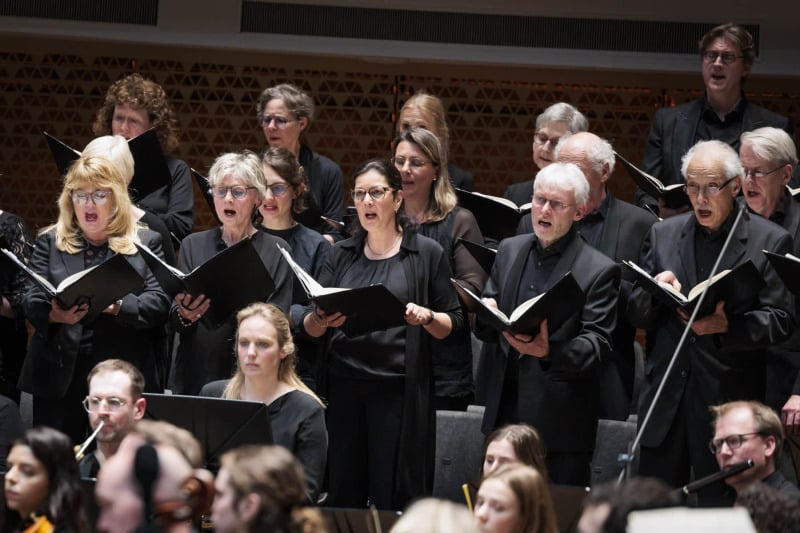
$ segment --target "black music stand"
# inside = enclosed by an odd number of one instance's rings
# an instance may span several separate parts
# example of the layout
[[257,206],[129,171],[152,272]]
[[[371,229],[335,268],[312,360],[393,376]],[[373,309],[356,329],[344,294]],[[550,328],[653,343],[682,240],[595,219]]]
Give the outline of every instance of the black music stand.
[[271,424],[267,405],[261,402],[256,402],[192,396],[146,393],[142,395],[147,399],[145,418],[165,421],[190,431],[200,443],[203,449],[205,467],[214,472],[219,469],[220,456],[227,451],[245,445],[265,445],[273,443]]

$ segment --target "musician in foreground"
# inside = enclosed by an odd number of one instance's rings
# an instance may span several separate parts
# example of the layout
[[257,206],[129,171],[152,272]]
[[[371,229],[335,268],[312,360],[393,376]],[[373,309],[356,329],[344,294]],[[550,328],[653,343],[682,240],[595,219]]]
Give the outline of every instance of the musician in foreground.
[[556,331],[550,331],[545,320],[538,331],[527,334],[498,333],[476,319],[476,336],[487,342],[484,353],[490,391],[483,423],[485,433],[507,423],[523,422],[538,428],[547,448],[546,462],[550,479],[558,484],[588,485],[597,424],[597,394],[595,382],[597,364],[611,352],[611,335],[616,323],[616,309],[620,278],[620,267],[584,242],[572,225],[584,215],[590,184],[575,164],[553,163],[538,173],[534,182],[532,216],[534,233],[512,237],[501,242],[495,263],[483,294],[486,303],[508,313],[522,302],[545,292],[570,271],[587,298],[584,307]]
[[721,470],[752,459],[754,466],[725,479],[725,483],[734,489],[737,494],[754,483],[761,482],[800,502],[800,489],[790,482],[776,469],[782,453],[784,436],[781,420],[775,412],[765,405],[756,401],[735,401],[712,407],[714,434],[709,446]]
[[[735,199],[740,189],[743,170],[735,151],[722,141],[702,141],[691,148],[684,158],[682,170],[693,211],[655,223],[646,239],[640,264],[645,271],[683,293],[708,277],[718,256],[722,253],[720,269],[730,269],[750,260],[766,284],[754,296],[733,301],[737,294],[726,294],[730,304],[722,300],[714,302],[713,314],[699,317],[693,325],[642,438],[639,471],[641,475],[659,477],[676,488],[689,482],[690,467],[697,479],[718,471],[717,465],[707,446],[711,436],[710,406],[737,399],[764,399],[765,348],[787,340],[795,325],[793,300],[761,250],[783,254],[792,250],[792,240],[785,230],[758,216],[743,216],[733,234],[728,248],[723,254],[723,245],[736,219]],[[628,305],[628,317],[635,326],[648,329],[648,353],[638,419],[643,420],[685,327],[687,314],[660,303],[637,282]],[[701,505],[725,502],[722,483],[702,489],[698,494]]]
[[23,389],[34,396],[33,425],[48,425],[66,432],[74,443],[84,441],[87,424],[86,415],[81,403],[87,395],[86,377],[94,364],[111,356],[128,361],[143,372],[148,384],[159,383],[156,373],[156,353],[160,353],[159,343],[164,341],[162,329],[169,309],[169,301],[137,250],[135,243],[142,242],[161,256],[161,238],[152,231],[138,228],[134,220],[125,177],[111,161],[102,157],[80,157],[67,173],[58,203],[60,212],[58,222],[41,233],[37,239],[30,261],[30,268],[56,286],[68,276],[102,263],[120,253],[143,279],[144,284],[105,309],[97,316],[87,318],[88,304],[82,304],[66,309],[35,284],[31,284],[24,301],[24,311],[34,328],[21,379]]

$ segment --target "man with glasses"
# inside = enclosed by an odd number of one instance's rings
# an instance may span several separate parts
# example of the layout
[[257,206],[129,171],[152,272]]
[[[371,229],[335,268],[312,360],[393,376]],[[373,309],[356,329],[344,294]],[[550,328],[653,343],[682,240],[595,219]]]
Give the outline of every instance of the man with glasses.
[[[794,128],[790,119],[749,103],[743,92],[743,84],[749,74],[755,58],[755,44],[749,32],[740,26],[729,23],[713,28],[700,39],[699,48],[705,91],[704,97],[673,107],[662,107],[655,113],[643,156],[642,167],[644,171],[659,178],[665,185],[680,183],[681,158],[692,145],[701,140],[719,139],[738,150],[740,133],[766,126],[773,126],[784,130],[793,137]],[[636,191],[636,204],[658,206],[664,218],[686,210],[686,206],[666,205],[647,195],[641,190]]]
[[79,469],[82,477],[94,478],[102,465],[108,458],[115,454],[122,440],[133,428],[135,422],[143,418],[146,407],[146,399],[142,397],[145,381],[141,372],[128,362],[118,359],[107,359],[94,366],[87,378],[89,392],[83,403],[89,417],[89,423],[94,432],[102,421],[104,426],[97,434],[96,440],[97,446],[94,452],[86,455],[80,460]]
[[[734,230],[733,226],[737,213],[735,201],[744,171],[734,150],[722,141],[703,141],[692,147],[683,159],[682,171],[693,210],[654,224],[644,244],[640,264],[645,271],[685,294],[698,283],[709,278],[718,256],[723,255],[718,270],[730,269],[750,259],[766,283],[756,296],[739,304],[728,306],[720,300],[712,314],[700,317],[694,322],[645,429],[641,443],[639,474],[661,478],[675,487],[688,483],[691,468],[697,478],[714,473],[718,467],[706,447],[711,436],[709,406],[732,400],[764,397],[765,348],[785,341],[795,326],[793,301],[762,252],[766,250],[781,254],[792,251],[792,239],[785,230],[761,217],[743,216]],[[687,315],[662,304],[636,283],[628,304],[628,317],[634,325],[647,329],[648,354],[639,410],[639,423],[644,420],[684,330]],[[724,491],[710,487],[699,494],[701,505],[724,502]],[[730,242],[723,254],[723,245],[732,231]]]
[[538,173],[534,181],[532,204],[533,233],[515,236],[501,241],[491,274],[483,293],[484,301],[508,314],[521,303],[547,291],[569,271],[585,294],[585,306],[557,330],[549,329],[545,320],[539,330],[524,335],[507,332],[500,334],[476,319],[476,335],[487,343],[484,354],[488,396],[482,430],[487,433],[504,424],[523,422],[539,429],[547,449],[547,470],[553,483],[587,486],[590,479],[589,465],[594,447],[598,415],[596,374],[598,363],[609,355],[611,348],[611,335],[616,323],[620,269],[617,264],[587,244],[576,231],[574,223],[584,217],[590,184],[575,164],[553,163]]
[[725,483],[731,487],[738,493],[754,483],[761,482],[796,500],[800,500],[800,490],[783,476],[776,468],[780,458],[784,437],[781,421],[776,413],[764,404],[756,401],[736,401],[710,407],[714,417],[714,437],[709,442],[709,449],[715,457],[720,469],[726,469],[733,465],[749,460],[753,460],[754,466],[738,474],[725,479]]

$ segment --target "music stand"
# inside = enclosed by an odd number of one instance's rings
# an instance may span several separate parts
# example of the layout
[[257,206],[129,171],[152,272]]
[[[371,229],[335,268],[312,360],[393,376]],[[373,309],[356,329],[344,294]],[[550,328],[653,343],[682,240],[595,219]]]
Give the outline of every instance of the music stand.
[[558,530],[564,533],[569,533],[577,531],[577,527],[582,511],[583,500],[589,492],[589,487],[561,485],[551,484],[549,488],[552,501],[555,512],[558,525]]
[[145,418],[165,421],[190,431],[200,443],[203,450],[205,467],[214,472],[218,471],[220,458],[224,452],[245,445],[265,445],[273,443],[271,424],[267,405],[261,402],[256,402],[192,396],[147,393],[143,394],[147,401]]

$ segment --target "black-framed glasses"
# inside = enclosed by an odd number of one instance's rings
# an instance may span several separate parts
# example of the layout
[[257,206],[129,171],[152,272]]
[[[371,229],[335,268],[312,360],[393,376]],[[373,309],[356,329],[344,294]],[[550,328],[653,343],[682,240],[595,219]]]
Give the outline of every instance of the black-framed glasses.
[[214,197],[219,198],[225,198],[229,192],[234,199],[239,200],[245,198],[249,190],[257,188],[255,187],[238,185],[229,187],[223,186],[217,186],[212,188],[211,191]]
[[367,193],[374,200],[376,201],[381,199],[385,196],[386,192],[392,190],[391,188],[387,187],[373,187],[368,190],[362,189],[356,189],[351,192],[351,196],[354,201],[361,202],[365,200]]
[[734,450],[740,448],[747,439],[745,438],[756,435],[763,436],[763,432],[752,432],[750,433],[729,435],[723,438],[716,438],[709,441],[709,450],[715,455],[721,452],[723,444],[727,444],[730,450]]
[[429,162],[418,158],[408,158],[401,156],[397,157],[393,157],[391,161],[398,169],[402,169],[407,163],[413,169],[419,169],[424,167],[428,165],[428,164],[435,165],[433,162]]
[[273,115],[263,115],[258,118],[258,126],[263,127],[269,126],[270,123],[274,122],[276,128],[280,129],[284,129],[289,123],[294,122],[294,120],[283,116]]
[[268,190],[272,193],[272,195],[276,197],[280,197],[284,195],[288,191],[291,186],[285,183],[274,183],[276,184],[267,185],[266,188]]
[[127,402],[117,397],[103,398],[91,396],[85,398],[82,403],[83,406],[86,411],[92,413],[100,412],[103,403],[105,403],[107,410],[113,413],[117,412],[125,406]]
[[549,199],[545,197],[538,195],[534,195],[532,199],[532,204],[539,208],[544,208],[548,203],[551,209],[556,212],[560,212],[565,210],[569,207],[572,207],[578,204],[567,204],[557,200]]
[[758,180],[762,179],[768,175],[780,170],[784,166],[779,166],[769,171],[763,171],[752,169],[744,169],[743,173],[744,177],[751,176],[754,180]]
[[94,204],[98,206],[104,205],[108,200],[112,193],[111,191],[106,191],[98,190],[91,193],[89,193],[82,191],[73,191],[71,195],[73,202],[77,205],[83,206],[88,205],[90,198]]
[[730,183],[738,177],[736,176],[733,177],[728,179],[720,185],[715,185],[703,186],[692,184],[686,184],[683,188],[687,195],[690,196],[695,197],[699,195],[702,190],[705,197],[713,197],[717,195]]
[[717,58],[721,58],[723,63],[724,64],[729,65],[734,63],[744,56],[738,56],[731,52],[727,52],[707,51],[702,54],[701,55],[704,61],[708,63],[712,63],[716,62]]
[[534,144],[541,146],[545,145],[549,143],[553,149],[561,140],[561,136],[555,137],[549,137],[543,133],[534,135]]

